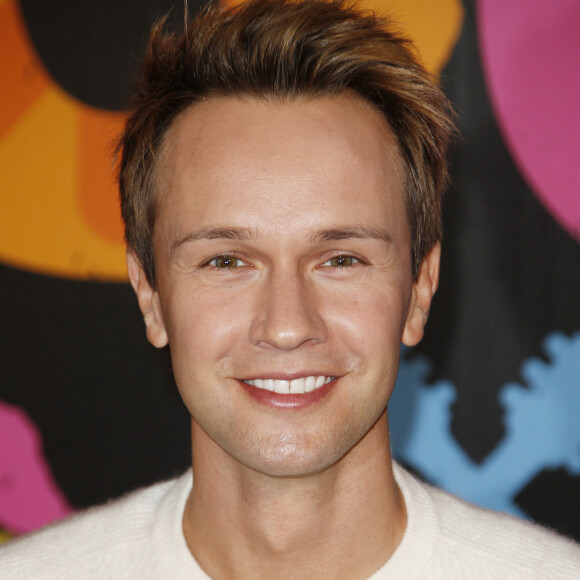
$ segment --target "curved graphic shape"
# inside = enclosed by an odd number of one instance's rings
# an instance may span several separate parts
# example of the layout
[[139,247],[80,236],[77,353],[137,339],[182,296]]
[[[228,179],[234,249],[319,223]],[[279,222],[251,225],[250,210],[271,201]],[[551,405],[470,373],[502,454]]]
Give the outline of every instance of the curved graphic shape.
[[580,375],[580,331],[570,338],[560,333],[550,334],[543,343],[551,362],[547,364],[533,357],[522,364],[522,375],[528,387],[513,382],[504,386],[500,399],[505,408],[506,436],[480,465],[473,462],[453,438],[450,429],[450,406],[455,396],[453,384],[441,380],[432,385],[425,384],[431,366],[426,359],[415,357],[402,361],[397,385],[388,408],[394,455],[417,470],[433,483],[467,500],[488,508],[528,517],[513,501],[517,494],[542,470],[564,467],[572,474],[580,474],[580,424],[577,416],[580,405],[580,393],[577,382]]
[[63,495],[53,480],[49,467],[42,454],[42,443],[40,434],[35,426],[22,410],[16,407],[0,402],[0,528],[15,534],[25,533],[43,526],[55,520],[63,518],[72,511]]
[[[2,105],[0,109],[0,136],[19,120],[23,113],[30,107],[49,84],[49,78],[46,74],[36,54],[22,33],[23,28],[18,7],[14,1],[4,0],[0,5],[0,72],[2,79],[1,87],[3,87],[0,93]],[[13,87],[19,87],[19,90],[12,90]]]
[[[89,107],[63,90],[47,72],[35,51],[17,0],[3,0],[0,4],[0,76],[4,89],[0,96],[0,260],[10,265],[51,275],[79,279],[126,280],[125,256],[115,183],[113,179],[112,152],[115,137],[121,130],[123,115]],[[460,31],[463,12],[460,0],[442,0],[436,4],[425,0],[398,0],[388,6],[379,1],[367,2],[368,6],[379,11],[388,10],[401,19],[401,26],[417,39],[418,46],[428,68],[437,74],[448,58]],[[54,30],[49,30],[38,46],[50,46],[50,37],[56,42],[55,54],[61,54],[64,44],[79,37],[75,31],[63,39],[55,38]],[[28,16],[35,15],[37,25],[39,16],[33,10],[45,7],[32,1],[25,4]],[[91,12],[81,14],[82,7],[75,6],[72,12],[84,22]],[[84,40],[74,60],[78,65],[87,49]],[[97,28],[107,25],[100,8],[94,8],[100,16]]]
[[580,3],[576,0],[555,0],[549,3],[542,0],[478,0],[478,23],[482,60],[491,98],[501,131],[512,154],[522,173],[540,200],[552,215],[576,240],[580,241],[580,36]]
[[431,0],[391,0],[387,1],[377,0],[363,0],[360,5],[376,10],[379,14],[384,13],[392,15],[396,22],[400,24],[402,30],[413,39],[424,64],[429,71],[438,76],[447,62],[457,42],[462,26],[464,15],[463,5],[460,0],[439,0],[435,3]]
[[[81,165],[79,159],[79,130],[84,109],[56,87],[47,88],[10,131],[0,137],[0,190],[2,210],[0,214],[0,259],[8,264],[42,273],[66,277],[123,280],[126,276],[124,250],[119,225],[117,242],[110,238],[110,229],[100,233],[95,217],[87,221],[82,208],[83,197],[78,185],[87,183],[76,172]],[[112,184],[96,192],[101,199],[97,202],[114,210],[114,216],[108,216],[112,224],[119,224],[116,189]],[[92,162],[110,167],[111,161],[107,150],[93,156]],[[104,183],[110,176],[110,169],[102,179],[94,179],[95,185]]]
[[[78,166],[76,187],[79,195],[79,203],[82,216],[92,228],[106,239],[116,244],[122,243],[123,231],[115,176],[114,157],[116,140],[123,130],[124,116],[86,107],[79,107],[77,120],[78,128],[77,134]],[[124,262],[122,272],[124,275]]]
[[[89,2],[65,0],[18,0],[29,37],[44,66],[56,84],[77,100],[97,109],[122,112],[127,106],[127,100],[131,92],[137,56],[142,54],[151,24],[161,16],[168,13],[171,25],[182,26],[182,3],[171,0],[128,1],[120,2],[101,1]],[[204,0],[188,0],[189,9],[192,14],[204,4]]]
[[122,231],[112,167],[112,144],[122,125],[124,116],[91,108],[75,100],[62,90],[50,79],[33,50],[15,0],[4,0],[0,6],[0,74],[2,91],[0,97],[0,260],[10,265],[52,275],[77,278],[93,278],[113,281],[126,279],[126,272]]

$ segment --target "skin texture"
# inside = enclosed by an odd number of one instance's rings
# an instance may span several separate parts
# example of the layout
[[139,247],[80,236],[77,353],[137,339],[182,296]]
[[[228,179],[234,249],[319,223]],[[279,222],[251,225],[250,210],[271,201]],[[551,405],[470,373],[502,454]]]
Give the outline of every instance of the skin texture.
[[[146,322],[148,338],[156,347],[170,346],[176,382],[192,418],[194,489],[184,513],[184,533],[193,555],[212,577],[219,578],[292,578],[316,577],[323,568],[325,578],[364,578],[380,567],[397,547],[405,528],[405,509],[391,472],[386,406],[396,379],[401,339],[410,346],[419,342],[438,278],[439,245],[428,255],[416,283],[411,276],[410,235],[402,193],[402,164],[388,125],[377,112],[356,97],[344,96],[282,103],[214,97],[189,109],[172,125],[159,165],[158,213],[154,241],[158,289],[150,288],[132,251],[128,252],[129,275]],[[300,407],[285,407],[283,395],[263,401],[250,394],[241,381],[259,378],[293,378],[311,375],[336,376],[323,397],[308,396]]]

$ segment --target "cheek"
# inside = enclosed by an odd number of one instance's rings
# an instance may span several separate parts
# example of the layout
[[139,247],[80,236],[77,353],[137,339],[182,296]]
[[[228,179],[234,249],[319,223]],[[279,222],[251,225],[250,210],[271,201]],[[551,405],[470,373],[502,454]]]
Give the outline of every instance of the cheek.
[[352,347],[360,346],[363,352],[371,352],[375,350],[384,354],[385,348],[391,345],[399,348],[406,316],[406,306],[402,292],[381,288],[374,291],[362,288],[356,288],[349,292],[338,295],[333,301],[327,302],[327,318],[336,330],[353,342]]
[[245,323],[244,309],[239,296],[234,294],[207,290],[195,292],[180,291],[175,293],[170,303],[171,307],[167,317],[169,319],[168,330],[169,343],[174,366],[187,366],[191,370],[197,370],[196,366],[205,363],[215,363],[227,357],[239,339]]

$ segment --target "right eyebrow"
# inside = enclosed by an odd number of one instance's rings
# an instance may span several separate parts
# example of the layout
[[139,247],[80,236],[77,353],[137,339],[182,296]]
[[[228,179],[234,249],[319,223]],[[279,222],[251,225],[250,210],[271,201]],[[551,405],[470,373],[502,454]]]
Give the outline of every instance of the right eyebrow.
[[211,240],[220,239],[224,239],[244,241],[255,239],[256,235],[251,229],[247,228],[230,227],[210,226],[209,227],[201,228],[187,234],[173,243],[171,250],[173,254],[182,244],[203,239]]

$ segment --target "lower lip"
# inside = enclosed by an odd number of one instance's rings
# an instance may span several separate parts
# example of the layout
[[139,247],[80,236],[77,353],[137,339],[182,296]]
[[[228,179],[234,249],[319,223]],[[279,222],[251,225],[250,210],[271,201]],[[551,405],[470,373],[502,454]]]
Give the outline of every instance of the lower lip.
[[242,381],[238,381],[248,394],[255,400],[261,404],[271,407],[285,409],[301,409],[317,403],[327,395],[334,387],[339,379],[335,379],[313,391],[301,394],[290,394],[286,395],[255,387]]

